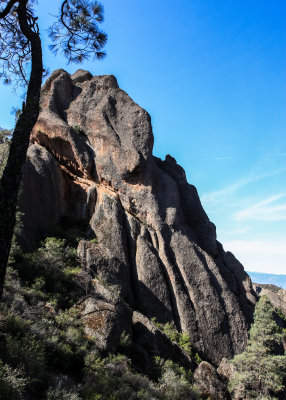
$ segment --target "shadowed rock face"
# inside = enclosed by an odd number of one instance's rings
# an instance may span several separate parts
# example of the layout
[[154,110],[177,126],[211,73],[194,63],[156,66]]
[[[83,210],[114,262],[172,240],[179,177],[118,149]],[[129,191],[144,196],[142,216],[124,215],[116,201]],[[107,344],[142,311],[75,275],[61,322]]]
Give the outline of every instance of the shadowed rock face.
[[88,72],[80,70],[71,76],[63,70],[56,70],[42,88],[41,113],[32,134],[31,143],[24,171],[24,189],[20,199],[20,206],[24,214],[24,237],[27,246],[31,246],[42,237],[51,233],[52,227],[65,217],[76,222],[87,222],[98,239],[97,244],[86,241],[81,242],[78,250],[84,266],[94,274],[98,274],[109,284],[116,286],[121,295],[133,310],[138,310],[149,318],[155,316],[159,322],[173,321],[179,330],[188,331],[195,347],[214,363],[219,363],[222,357],[229,357],[243,350],[247,339],[247,329],[252,318],[253,309],[256,298],[249,278],[242,266],[231,253],[225,253],[222,246],[216,239],[215,227],[209,220],[201,205],[196,189],[186,181],[185,172],[170,155],[163,161],[152,155],[153,137],[150,115],[119,88],[114,76],[92,76]]

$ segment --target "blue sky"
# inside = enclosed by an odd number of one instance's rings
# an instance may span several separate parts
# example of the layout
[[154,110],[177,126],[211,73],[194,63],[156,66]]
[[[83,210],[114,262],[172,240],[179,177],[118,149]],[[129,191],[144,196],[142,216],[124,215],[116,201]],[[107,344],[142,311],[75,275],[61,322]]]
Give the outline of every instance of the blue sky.
[[[151,114],[155,139],[154,154],[162,158],[169,153],[185,168],[189,182],[196,185],[204,207],[210,218],[217,226],[218,239],[241,260],[247,270],[274,273],[286,273],[286,61],[286,0],[265,1],[227,0],[164,0],[104,0],[105,20],[103,27],[108,34],[107,55],[105,61],[84,63],[81,67],[89,70],[94,74],[115,74],[122,89]],[[47,48],[48,42],[45,31],[60,2],[59,0],[39,1],[39,19],[42,30],[45,64],[51,70],[62,67],[73,73],[79,66],[66,64],[64,58],[52,56]],[[11,87],[1,87],[0,127],[12,127],[13,117],[10,113],[11,108],[19,103],[18,96],[11,96]]]

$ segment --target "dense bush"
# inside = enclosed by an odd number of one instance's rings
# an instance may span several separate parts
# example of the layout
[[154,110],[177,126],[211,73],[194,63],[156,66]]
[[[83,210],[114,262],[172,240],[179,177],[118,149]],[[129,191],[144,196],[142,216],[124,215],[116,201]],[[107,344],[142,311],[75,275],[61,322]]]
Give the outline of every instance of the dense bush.
[[77,258],[76,249],[70,246],[65,239],[47,238],[37,250],[31,253],[14,252],[12,266],[18,273],[20,278],[30,289],[30,291],[35,292],[47,299],[54,307],[65,308],[72,306],[78,297],[83,294],[81,289],[74,283],[74,278],[80,271],[80,267]]
[[[8,269],[3,301],[0,305],[0,399],[37,398],[47,400],[131,400],[196,399],[197,395],[192,385],[192,375],[172,362],[163,360],[157,361],[157,382],[153,381],[145,376],[134,371],[128,358],[123,354],[102,355],[96,345],[96,340],[86,336],[76,304],[85,294],[77,284],[77,276],[80,270],[75,248],[71,245],[72,241],[62,238],[48,238],[32,253],[23,253],[15,241]],[[174,333],[172,326],[166,326],[165,331],[188,351],[189,337],[184,334]],[[123,352],[131,346],[130,337],[124,332],[121,336],[119,349]]]
[[178,366],[170,365],[166,363],[162,375],[159,381],[159,399],[170,400],[174,400],[189,399],[191,400],[200,399],[201,397],[199,390],[195,387],[191,385],[188,375],[187,371],[184,373],[178,373]]
[[[86,338],[79,316],[79,311],[71,306],[83,295],[82,290],[76,285],[76,277],[80,270],[75,250],[63,239],[49,238],[33,253],[22,253],[19,247],[15,246],[7,273],[6,285],[0,310],[0,337],[1,381],[0,399],[20,398],[25,390],[36,395],[40,398],[76,399],[76,392],[72,398],[69,388],[63,388],[54,383],[55,377],[63,371],[67,374],[78,374],[79,379],[83,375],[84,359],[87,351],[96,345],[93,341]],[[12,383],[18,380],[19,384],[13,387]],[[10,394],[4,396],[6,392]]]
[[30,332],[31,321],[26,321],[22,318],[16,315],[10,315],[9,310],[2,307],[1,315],[4,322],[1,326],[0,333],[0,349],[2,368],[2,380],[7,383],[8,376],[10,379],[11,389],[14,383],[16,385],[13,396],[19,396],[19,391],[27,387],[32,391],[42,390],[46,377],[46,364],[45,351],[43,341],[38,338]]
[[200,394],[192,385],[190,381],[187,377],[187,372],[182,369],[177,365],[170,361],[162,361],[162,363],[157,362],[157,367],[160,369],[158,382],[153,382],[144,375],[132,371],[129,360],[124,356],[120,355],[110,355],[106,358],[102,359],[96,354],[89,354],[86,359],[86,367],[85,384],[82,394],[84,400],[124,400],[128,399],[133,400],[180,400],[185,399],[194,400],[200,398]]
[[15,400],[21,399],[27,385],[28,381],[24,376],[23,372],[19,369],[16,368],[14,369],[10,366],[0,361],[0,399],[4,399]]

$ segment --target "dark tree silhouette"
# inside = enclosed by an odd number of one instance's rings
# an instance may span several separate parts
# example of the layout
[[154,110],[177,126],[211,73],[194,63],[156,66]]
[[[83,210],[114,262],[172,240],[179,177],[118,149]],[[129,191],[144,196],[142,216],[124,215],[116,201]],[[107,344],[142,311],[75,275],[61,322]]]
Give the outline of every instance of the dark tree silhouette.
[[[41,85],[44,71],[42,57],[42,49],[39,28],[37,22],[37,17],[34,13],[34,7],[37,0],[0,0],[0,77],[5,83],[20,82],[26,86],[26,95],[21,114],[18,119],[14,131],[10,147],[8,159],[0,183],[0,300],[2,295],[7,265],[15,223],[17,199],[23,165],[25,161],[30,135],[39,115],[39,105]],[[103,21],[103,6],[96,1],[80,0],[63,0],[59,1],[60,8],[54,24],[50,27],[49,34],[53,44],[49,47],[54,53],[61,52],[66,56],[69,62],[75,62],[79,63],[91,57],[102,59],[106,54],[101,51],[107,40],[106,34],[100,30],[98,25]]]

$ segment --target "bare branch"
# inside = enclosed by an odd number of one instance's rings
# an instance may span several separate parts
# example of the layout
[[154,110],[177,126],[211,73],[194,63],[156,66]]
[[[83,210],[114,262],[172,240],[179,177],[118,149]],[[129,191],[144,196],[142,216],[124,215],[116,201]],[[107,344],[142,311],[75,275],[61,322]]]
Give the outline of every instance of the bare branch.
[[0,19],[5,18],[10,12],[13,6],[16,4],[18,0],[10,0],[6,6],[3,11],[0,12]]

